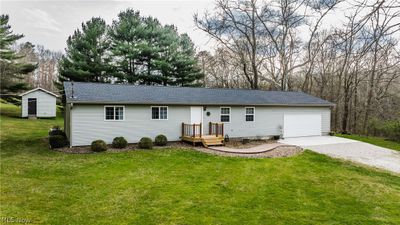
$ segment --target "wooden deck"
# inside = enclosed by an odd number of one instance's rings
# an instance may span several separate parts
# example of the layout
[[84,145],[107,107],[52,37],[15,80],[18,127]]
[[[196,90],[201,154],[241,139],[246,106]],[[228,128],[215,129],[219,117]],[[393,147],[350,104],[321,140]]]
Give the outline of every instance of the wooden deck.
[[197,143],[202,143],[204,146],[205,147],[211,146],[224,145],[224,137],[222,136],[208,135],[202,135],[201,137],[199,136],[194,137],[192,136],[183,136],[181,139],[184,141],[193,143],[194,146]]
[[202,143],[205,147],[212,146],[224,145],[224,134],[223,123],[210,123],[209,126],[209,134],[207,135],[202,134],[202,124],[188,124],[182,123],[182,134],[181,138],[183,142],[184,141],[189,142],[196,146],[196,143]]

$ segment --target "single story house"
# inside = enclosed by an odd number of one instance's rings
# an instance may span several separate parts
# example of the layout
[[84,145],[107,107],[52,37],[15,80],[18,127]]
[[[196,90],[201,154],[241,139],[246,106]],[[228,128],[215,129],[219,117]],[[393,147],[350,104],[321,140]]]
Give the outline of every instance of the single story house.
[[56,102],[58,95],[55,94],[49,91],[39,87],[26,92],[21,94],[20,95],[22,99],[21,104],[21,117],[31,117],[35,118],[38,117],[47,118],[56,117]]
[[64,82],[66,99],[65,118],[65,130],[71,146],[77,146],[90,145],[93,140],[101,139],[110,144],[116,136],[124,136],[129,143],[136,143],[143,137],[154,137],[160,134],[166,135],[169,141],[178,141],[186,137],[204,137],[208,135],[225,136],[232,138],[261,138],[279,135],[286,137],[315,136],[329,134],[330,128],[331,107],[335,105],[319,98],[300,92],[204,88],[157,86],[147,86],[120,84],[88,83],[79,82]]

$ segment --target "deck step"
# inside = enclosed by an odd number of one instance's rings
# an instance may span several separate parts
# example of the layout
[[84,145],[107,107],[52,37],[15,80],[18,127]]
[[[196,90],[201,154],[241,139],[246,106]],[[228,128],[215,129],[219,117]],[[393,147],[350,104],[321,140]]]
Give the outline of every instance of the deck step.
[[224,145],[224,139],[220,137],[205,137],[207,138],[202,138],[202,143],[205,147],[212,146],[220,145]]

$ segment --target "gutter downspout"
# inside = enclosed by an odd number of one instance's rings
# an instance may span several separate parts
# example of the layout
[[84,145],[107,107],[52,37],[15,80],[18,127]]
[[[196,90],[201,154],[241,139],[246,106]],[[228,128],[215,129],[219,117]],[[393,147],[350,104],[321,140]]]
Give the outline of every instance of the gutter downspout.
[[70,149],[72,146],[72,117],[73,103],[70,103],[69,118],[69,143],[70,147],[69,145]]

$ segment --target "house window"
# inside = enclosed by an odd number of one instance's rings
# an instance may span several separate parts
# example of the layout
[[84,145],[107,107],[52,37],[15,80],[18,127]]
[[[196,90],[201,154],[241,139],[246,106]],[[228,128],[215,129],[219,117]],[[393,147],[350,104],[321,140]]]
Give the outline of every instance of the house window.
[[221,110],[220,113],[221,114],[220,117],[220,121],[223,122],[230,122],[230,108],[228,107],[221,107],[220,110]]
[[168,118],[168,107],[166,106],[155,106],[151,107],[151,115],[153,120],[167,120]]
[[105,106],[105,120],[109,121],[113,121],[124,120],[124,106]]
[[255,108],[253,107],[246,107],[245,110],[245,120],[246,122],[250,122],[254,121],[255,112]]

